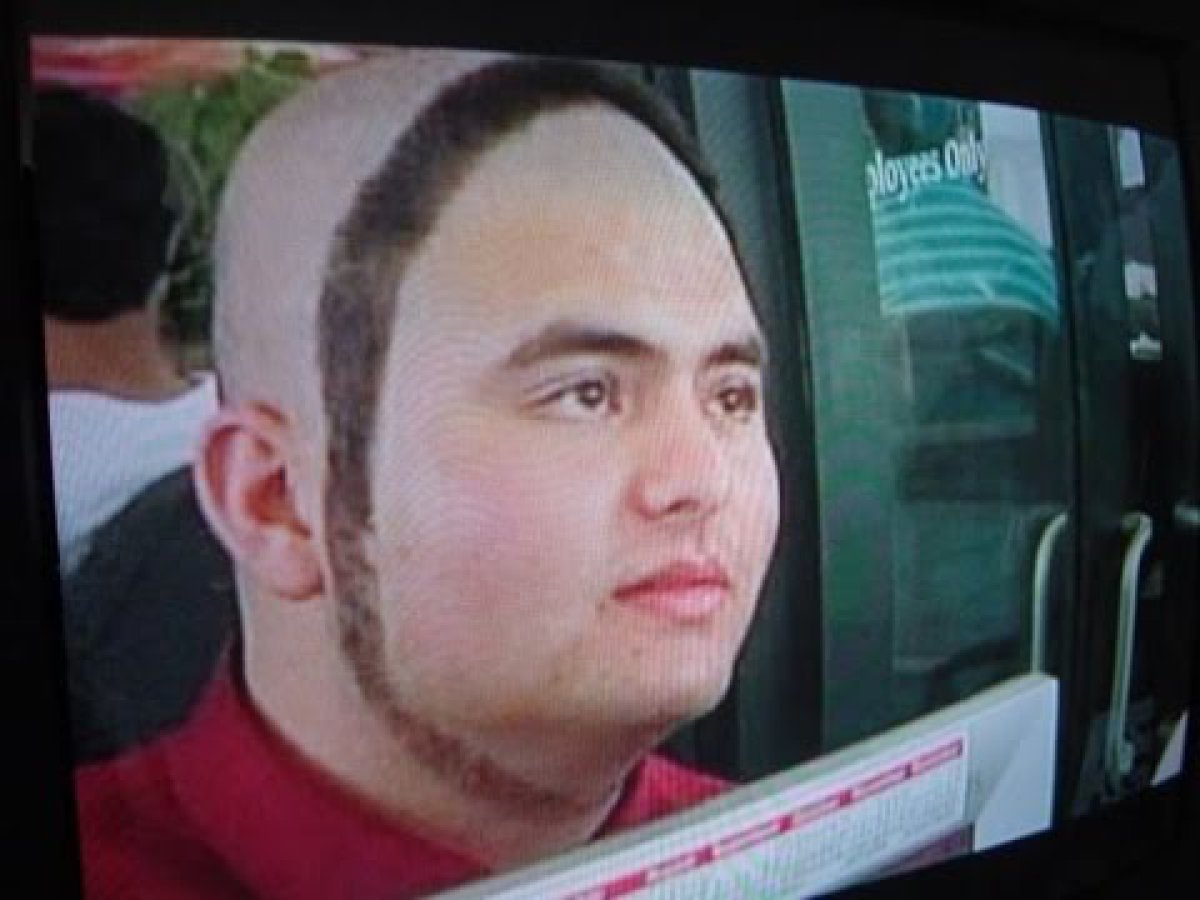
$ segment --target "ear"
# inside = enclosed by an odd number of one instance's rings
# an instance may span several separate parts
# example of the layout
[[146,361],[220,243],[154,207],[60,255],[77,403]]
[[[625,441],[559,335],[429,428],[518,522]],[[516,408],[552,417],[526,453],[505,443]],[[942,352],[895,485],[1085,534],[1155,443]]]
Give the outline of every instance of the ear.
[[294,601],[321,595],[324,586],[319,551],[312,528],[304,518],[297,493],[298,482],[294,451],[295,436],[279,413],[262,405],[224,407],[207,423],[193,473],[199,502],[210,525],[237,563],[271,593]]

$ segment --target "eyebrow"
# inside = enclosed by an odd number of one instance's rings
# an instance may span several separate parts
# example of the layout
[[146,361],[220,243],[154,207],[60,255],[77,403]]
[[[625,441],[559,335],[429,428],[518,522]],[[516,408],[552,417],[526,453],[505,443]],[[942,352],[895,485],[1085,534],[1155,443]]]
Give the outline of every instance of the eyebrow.
[[[665,357],[662,347],[640,337],[619,330],[566,321],[558,321],[550,324],[531,337],[518,344],[504,361],[504,368],[526,368],[552,359],[578,355],[597,355],[628,359],[648,359]],[[757,333],[751,333],[739,339],[723,342],[704,355],[703,364],[704,368],[738,364],[761,369],[765,364],[766,353],[763,341]]]

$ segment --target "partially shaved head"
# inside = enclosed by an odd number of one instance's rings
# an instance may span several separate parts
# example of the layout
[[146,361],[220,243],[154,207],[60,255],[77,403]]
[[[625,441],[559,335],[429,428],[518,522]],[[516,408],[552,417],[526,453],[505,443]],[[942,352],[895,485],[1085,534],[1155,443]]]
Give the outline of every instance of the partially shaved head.
[[657,136],[697,180],[723,221],[711,174],[676,116],[637,85],[594,65],[513,59],[475,52],[409,49],[325,78],[278,109],[250,137],[231,175],[217,234],[216,360],[225,398],[237,402],[269,401],[325,451],[325,521],[327,537],[355,556],[353,536],[370,523],[371,444],[382,373],[403,273],[446,202],[488,149],[541,114],[575,106],[605,104],[633,117]]
[[369,519],[369,453],[379,385],[399,288],[406,266],[434,224],[439,211],[487,149],[540,114],[572,106],[602,103],[632,116],[651,130],[692,173],[724,222],[711,174],[678,119],[644,90],[606,70],[585,64],[515,59],[468,51],[402,50],[320,80],[269,116],[249,138],[230,176],[216,236],[217,297],[214,324],[215,354],[224,397],[235,402],[267,400],[328,448],[332,485],[348,502],[351,521],[360,527]]
[[763,409],[765,340],[714,180],[678,116],[646,88],[604,65],[423,49],[387,54],[321,78],[275,110],[253,131],[231,172],[217,228],[215,348],[224,406],[211,423],[197,465],[200,502],[238,564],[243,686],[268,721],[306,756],[361,795],[492,863],[509,864],[585,840],[600,827],[634,764],[677,725],[712,708],[727,689],[765,575],[778,523],[778,483]]
[[375,174],[398,138],[441,87],[494,58],[482,54],[414,51],[396,53],[318,80],[275,111],[256,128],[240,152],[226,187],[215,239],[217,294],[214,321],[215,356],[225,398],[234,401],[268,399],[312,428],[320,424],[319,382],[317,378],[317,311],[335,233],[353,206],[364,183]]

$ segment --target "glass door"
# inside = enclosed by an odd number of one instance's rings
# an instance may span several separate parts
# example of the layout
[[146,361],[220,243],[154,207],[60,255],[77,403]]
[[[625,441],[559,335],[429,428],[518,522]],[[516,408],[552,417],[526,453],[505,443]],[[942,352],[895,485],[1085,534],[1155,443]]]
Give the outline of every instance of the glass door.
[[[715,166],[743,247],[772,351],[772,409],[784,494],[784,521],[774,566],[733,687],[721,708],[674,740],[675,753],[743,783],[897,738],[932,716],[973,716],[1037,676],[1053,682],[1050,750],[1021,757],[1053,785],[1053,816],[1067,817],[1150,782],[1184,709],[1189,660],[1177,637],[1188,633],[1195,583],[1196,475],[1195,325],[1177,155],[1170,142],[1126,130],[988,102],[817,83],[674,71],[650,79],[689,117]],[[1026,751],[988,730],[995,772]]]
[[1062,664],[1069,675],[1069,719],[1063,732],[1061,772],[1072,779],[1060,792],[1060,812],[1074,815],[1150,784],[1170,737],[1180,729],[1189,677],[1188,647],[1180,643],[1192,625],[1195,591],[1196,380],[1194,298],[1191,285],[1178,156],[1170,142],[1123,128],[1063,118],[1050,121],[1050,141],[1058,174],[1058,230],[1062,237],[1061,264],[1075,300],[1073,316],[1079,340],[1075,367],[1080,425],[1079,590],[1086,601],[1061,628],[1072,631],[1074,642]]

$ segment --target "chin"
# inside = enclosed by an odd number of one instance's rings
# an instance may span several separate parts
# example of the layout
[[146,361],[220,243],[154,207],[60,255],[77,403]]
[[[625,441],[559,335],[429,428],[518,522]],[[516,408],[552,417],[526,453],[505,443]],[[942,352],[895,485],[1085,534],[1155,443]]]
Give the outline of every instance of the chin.
[[717,706],[728,690],[732,673],[732,665],[708,665],[702,668],[681,666],[672,671],[648,675],[644,688],[645,704],[643,708],[647,718],[673,728],[686,722],[703,716]]

